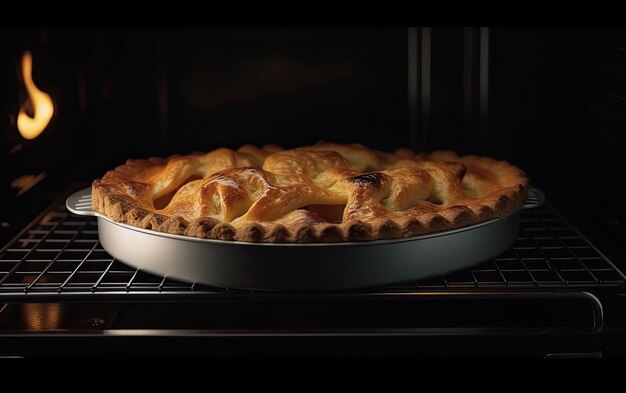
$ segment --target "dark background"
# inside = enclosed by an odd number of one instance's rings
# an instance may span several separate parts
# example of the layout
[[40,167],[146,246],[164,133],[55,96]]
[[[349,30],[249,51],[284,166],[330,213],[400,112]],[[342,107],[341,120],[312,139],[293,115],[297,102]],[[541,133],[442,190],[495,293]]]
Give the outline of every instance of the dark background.
[[[419,150],[452,149],[464,154],[484,154],[509,161],[526,170],[533,183],[545,189],[554,202],[571,192],[583,196],[590,207],[607,216],[620,230],[625,218],[626,76],[626,28],[592,28],[498,27],[489,29],[489,67],[488,110],[482,119],[478,93],[478,28],[433,27],[431,33],[430,108],[427,112],[421,99],[411,109],[408,94],[408,29],[403,27],[194,27],[148,28],[0,27],[0,146],[1,158],[0,195],[7,209],[0,214],[0,220],[13,225],[17,212],[31,206],[30,196],[46,191],[62,191],[75,181],[89,181],[131,157],[135,158],[254,144],[278,143],[290,147],[326,140],[362,143],[385,151],[405,146]],[[14,126],[17,110],[26,97],[18,73],[20,55],[25,50],[33,51],[35,84],[53,96],[57,111],[47,130],[33,142],[22,139]],[[20,197],[10,185],[17,176],[46,172],[45,180]],[[468,36],[472,37],[474,45],[467,47]],[[418,29],[420,46],[422,29]]]

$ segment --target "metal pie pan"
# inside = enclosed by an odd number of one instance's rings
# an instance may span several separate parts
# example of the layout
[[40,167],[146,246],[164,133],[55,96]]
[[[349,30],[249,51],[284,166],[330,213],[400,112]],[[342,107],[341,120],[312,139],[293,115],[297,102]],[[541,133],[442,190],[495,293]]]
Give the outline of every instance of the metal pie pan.
[[[118,260],[143,271],[188,282],[204,284],[217,287],[262,290],[300,292],[340,290],[384,285],[438,276],[470,267],[495,257],[512,246],[518,234],[519,210],[508,216],[453,230],[402,239],[356,242],[296,244],[253,243],[204,239],[168,234],[117,223],[91,209],[91,188],[78,191],[70,196],[66,203],[68,209],[75,214],[97,216],[99,239],[104,249]],[[544,196],[540,190],[531,188],[524,208],[531,208],[543,204]]]

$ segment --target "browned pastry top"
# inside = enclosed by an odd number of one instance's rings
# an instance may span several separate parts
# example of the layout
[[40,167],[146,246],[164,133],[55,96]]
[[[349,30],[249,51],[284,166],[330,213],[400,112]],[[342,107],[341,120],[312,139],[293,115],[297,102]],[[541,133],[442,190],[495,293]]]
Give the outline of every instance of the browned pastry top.
[[236,151],[222,148],[210,152],[143,160],[130,160],[93,182],[92,191],[94,208],[114,221],[157,231],[202,238],[256,242],[281,242],[286,243],[360,241],[401,238],[460,227],[507,215],[519,208],[527,196],[528,180],[520,169],[506,162],[478,156],[459,156],[451,151],[438,151],[428,154],[417,154],[407,149],[400,149],[392,153],[380,152],[358,144],[319,143],[286,151],[277,145],[268,145],[260,149],[247,144]]

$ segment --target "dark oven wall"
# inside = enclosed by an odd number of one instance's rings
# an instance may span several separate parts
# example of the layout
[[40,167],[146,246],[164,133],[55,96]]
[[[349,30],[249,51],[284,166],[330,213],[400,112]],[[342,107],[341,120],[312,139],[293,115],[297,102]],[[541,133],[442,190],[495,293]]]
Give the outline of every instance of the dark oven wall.
[[[119,28],[75,29],[50,28],[46,29],[15,29],[11,31],[15,39],[3,43],[11,48],[3,76],[10,87],[5,93],[4,116],[17,109],[24,94],[15,76],[21,50],[33,50],[35,79],[39,86],[53,95],[58,105],[58,112],[48,130],[26,147],[33,149],[53,139],[71,156],[78,156],[89,161],[92,172],[84,176],[95,176],[130,157],[142,157],[213,149],[222,146],[236,148],[247,143],[259,145],[274,143],[290,146],[314,143],[321,139],[345,142],[359,142],[383,149],[394,149],[408,144],[406,85],[407,71],[406,28],[213,28],[123,29]],[[3,149],[21,141],[10,119],[5,128]],[[59,160],[58,152],[51,152],[47,147],[42,149],[47,165]]]
[[[626,130],[626,28],[548,28],[524,29],[500,28],[493,31],[492,40],[490,121],[488,145],[490,152],[507,157],[523,166],[537,184],[549,191],[549,197],[557,207],[568,208],[567,212],[573,220],[579,213],[592,216],[598,224],[616,235],[612,243],[622,244],[626,234]],[[592,227],[586,224],[582,229],[588,230]]]

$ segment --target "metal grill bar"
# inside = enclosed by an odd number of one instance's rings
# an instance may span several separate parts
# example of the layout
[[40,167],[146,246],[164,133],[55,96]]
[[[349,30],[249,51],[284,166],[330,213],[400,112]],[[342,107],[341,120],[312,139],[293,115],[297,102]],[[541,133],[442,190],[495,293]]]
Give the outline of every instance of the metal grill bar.
[[[61,249],[55,256],[52,261],[49,262],[45,267],[42,272],[38,274],[38,276],[23,290],[27,293],[41,278],[58,258],[61,254],[67,248],[70,243],[71,245],[71,241],[75,239],[79,232],[76,232],[76,233],[69,242],[63,244]],[[68,217],[66,216],[64,217],[63,217],[61,222],[62,222]]]
[[[35,248],[36,247],[34,247],[29,250],[22,256],[20,260],[11,270],[8,274],[0,279],[0,286],[3,285],[6,280],[12,273],[16,272],[22,262],[32,253]],[[37,232],[43,233],[44,236],[37,242],[36,246],[38,246],[44,239],[48,237],[49,234],[52,233],[52,229],[51,231],[39,231]],[[40,223],[40,224],[44,225],[45,216]],[[58,223],[57,223],[53,229],[55,229],[58,225]],[[9,252],[11,251],[9,247],[11,246],[7,247]],[[6,251],[5,254],[7,254]]]
[[99,242],[95,242],[89,252],[81,261],[78,265],[75,270],[74,269],[61,285],[59,288],[59,292],[63,290],[63,289],[79,270],[85,262],[86,260],[93,251],[98,246]]
[[[0,251],[0,296],[16,294],[70,294],[84,296],[111,294],[127,296],[153,294],[157,295],[178,294],[218,294],[222,295],[247,293],[251,291],[214,288],[203,285],[179,282],[150,274],[127,266],[111,257],[101,246],[98,240],[96,218],[77,216],[66,211],[64,205],[57,205],[39,220],[28,227],[13,241]],[[423,290],[432,291],[453,289],[462,290],[474,290],[488,288],[510,288],[530,290],[552,288],[613,286],[626,284],[625,276],[586,239],[570,225],[550,205],[522,212],[519,236],[515,245],[503,254],[471,269],[424,281],[403,283],[375,289],[376,293]]]
[[532,281],[532,285],[534,286],[538,286],[538,283],[534,276],[528,268],[525,262],[522,260],[521,259],[517,253],[517,252],[514,251],[517,256],[518,260],[522,261],[521,262],[521,264],[525,272],[528,274]]

